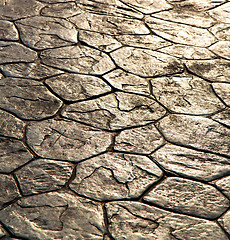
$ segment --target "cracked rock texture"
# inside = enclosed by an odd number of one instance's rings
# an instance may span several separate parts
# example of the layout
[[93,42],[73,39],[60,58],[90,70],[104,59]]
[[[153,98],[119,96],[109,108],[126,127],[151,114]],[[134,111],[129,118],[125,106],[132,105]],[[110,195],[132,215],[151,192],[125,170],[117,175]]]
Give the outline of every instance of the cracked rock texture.
[[0,214],[0,239],[37,240],[197,240],[230,240],[230,52],[230,0],[96,0],[0,0]]
[[144,156],[140,156],[123,154],[106,154],[98,157],[92,158],[83,162],[78,164],[77,167],[76,177],[70,186],[76,192],[95,199],[100,200],[106,200],[126,198],[133,198],[137,197],[143,193],[148,186],[159,180],[162,175],[162,172],[151,160]]

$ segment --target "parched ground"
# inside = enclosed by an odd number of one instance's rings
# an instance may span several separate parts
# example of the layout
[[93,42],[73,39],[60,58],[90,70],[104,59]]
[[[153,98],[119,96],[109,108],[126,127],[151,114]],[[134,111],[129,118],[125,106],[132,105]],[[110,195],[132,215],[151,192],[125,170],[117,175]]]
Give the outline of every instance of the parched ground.
[[230,238],[230,0],[10,0],[0,0],[0,239],[42,240],[226,240]]

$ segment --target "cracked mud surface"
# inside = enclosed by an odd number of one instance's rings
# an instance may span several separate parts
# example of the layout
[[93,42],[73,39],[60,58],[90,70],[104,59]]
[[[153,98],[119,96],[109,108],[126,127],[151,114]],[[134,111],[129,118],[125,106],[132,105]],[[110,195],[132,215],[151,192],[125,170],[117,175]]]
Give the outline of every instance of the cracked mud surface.
[[133,0],[0,0],[0,214],[0,239],[51,240],[149,240],[226,240],[230,238],[230,0],[147,0],[143,1]]

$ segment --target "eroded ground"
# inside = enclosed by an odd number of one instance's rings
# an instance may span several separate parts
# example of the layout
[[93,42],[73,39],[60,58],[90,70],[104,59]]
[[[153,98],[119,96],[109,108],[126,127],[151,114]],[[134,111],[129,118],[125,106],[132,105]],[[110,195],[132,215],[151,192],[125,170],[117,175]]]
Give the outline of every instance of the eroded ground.
[[230,11],[230,1],[226,0],[77,0],[0,0],[0,230],[0,239],[51,240],[55,239],[76,240],[230,240]]

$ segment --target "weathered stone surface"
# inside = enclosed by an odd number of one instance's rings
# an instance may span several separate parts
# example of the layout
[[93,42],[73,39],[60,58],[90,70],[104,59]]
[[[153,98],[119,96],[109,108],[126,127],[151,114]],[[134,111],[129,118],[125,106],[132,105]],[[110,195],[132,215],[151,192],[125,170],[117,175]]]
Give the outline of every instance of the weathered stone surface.
[[201,60],[199,59],[206,60],[216,58],[216,55],[214,54],[206,48],[197,47],[191,46],[187,46],[178,44],[174,44],[174,45],[167,47],[161,48],[159,51],[173,56],[181,59],[188,60]]
[[154,78],[151,82],[152,92],[155,97],[165,106],[171,110],[182,113],[197,114],[204,114],[213,113],[225,107],[223,103],[217,98],[211,87],[211,84],[207,82],[202,79],[190,74],[184,73],[183,74],[170,76],[168,77]]
[[[125,239],[158,239],[155,237],[157,237],[155,232],[158,226],[158,225],[154,218],[152,220],[149,216],[149,218],[140,218],[143,217],[135,214],[137,212],[127,209],[127,205],[130,203],[131,206],[132,202],[128,202],[123,204],[123,202],[118,202],[118,204],[112,203],[106,204],[106,206],[108,210],[109,225],[109,229],[113,237],[118,240]],[[134,203],[135,207],[136,203]]]
[[17,30],[13,24],[14,23],[8,22],[10,21],[0,20],[0,40],[18,40],[18,34]]
[[223,192],[224,193],[230,198],[230,176],[226,176],[228,177],[225,177],[215,182],[217,183],[215,183]]
[[76,0],[0,0],[0,230],[0,240],[28,239],[33,240],[177,240],[229,240],[230,178],[230,64],[229,47],[230,35],[229,0]]
[[219,56],[224,58],[225,59],[230,60],[230,42],[228,41],[220,41],[216,43],[209,48],[211,50]]
[[227,213],[222,216],[219,220],[220,223],[228,233],[229,235],[230,233],[230,211],[227,212]]
[[146,23],[149,25],[153,32],[154,32],[158,35],[175,43],[190,45],[196,46],[199,47],[206,47],[210,45],[215,42],[215,38],[208,30],[191,26],[186,26],[185,28],[184,24],[177,23],[161,20],[157,18],[149,17],[146,19]]
[[19,238],[17,238],[11,237],[7,235],[8,236],[3,237],[2,240],[15,240]]
[[14,63],[2,65],[0,65],[0,68],[5,75],[5,76],[10,77],[20,77],[34,79],[38,79],[38,80],[49,77],[55,75],[63,73],[63,72],[57,69],[52,68],[45,65],[41,64],[39,60],[35,60],[34,62],[28,63]]
[[[37,0],[40,2],[52,4],[59,3],[63,3],[63,0]],[[65,0],[65,2],[74,2],[71,0]]]
[[135,198],[140,196],[148,187],[159,179],[162,175],[162,171],[148,158],[143,156],[113,153],[105,154],[80,163],[77,166],[76,178],[70,185],[71,189],[82,195],[98,200],[106,200],[128,198]]
[[[44,16],[53,17],[57,17],[68,18],[77,14],[81,13],[80,9],[79,8],[75,2],[71,2],[65,1],[66,2],[61,1],[61,3],[54,4],[50,5],[48,5],[41,10],[41,15]],[[50,0],[49,2],[51,2]]]
[[219,23],[215,25],[209,29],[219,40],[224,41],[230,41],[230,22],[229,24],[225,23]]
[[212,85],[217,95],[224,101],[226,105],[230,106],[230,84],[220,83],[213,83]]
[[146,48],[152,50],[157,50],[162,48],[163,47],[171,45],[169,42],[157,36],[153,35],[119,35],[115,37],[117,38],[116,39],[124,45],[134,47],[142,48]]
[[10,63],[27,62],[31,62],[35,60],[37,56],[36,52],[18,43],[7,42],[1,41],[0,44],[0,64],[5,63]]
[[180,6],[179,8],[174,8],[168,11],[164,11],[153,14],[152,16],[163,20],[168,20],[166,21],[181,23],[191,25],[197,27],[204,28],[208,28],[212,26],[215,22],[215,20],[207,13],[209,12],[199,11],[193,11],[195,10],[191,8],[185,9],[182,12]]
[[[213,222],[192,217],[168,212],[155,207],[149,206],[145,204],[137,202],[126,201],[126,202],[107,203],[106,208],[108,213],[109,225],[109,230],[114,238],[118,240],[127,239],[133,239],[137,240],[141,239],[152,240],[161,240],[183,239],[188,240],[193,239],[193,240],[197,239],[201,240],[205,239],[209,239],[213,240],[217,239],[226,240],[228,239],[223,233],[221,229],[217,224]],[[192,234],[185,234],[191,231],[190,229],[193,229]],[[192,235],[196,233],[200,234]],[[177,238],[172,237],[176,236]]]
[[226,23],[230,23],[230,3],[225,1],[227,3],[220,5],[220,6],[209,11],[209,13],[212,17],[216,19],[220,22]]
[[154,50],[160,49],[163,47],[171,45],[172,44],[163,39],[159,37],[152,35],[116,35],[114,36],[102,33],[100,33],[89,31],[80,30],[79,33],[79,39],[83,41],[92,46],[94,46],[101,50],[103,50],[109,52],[114,50],[122,46],[123,45],[134,47],[138,47],[143,48]]
[[110,52],[122,46],[123,45],[119,42],[117,40],[115,37],[107,34],[94,32],[92,31],[88,31],[80,30],[79,33],[79,40],[84,42],[91,46],[93,46],[102,51]]
[[78,6],[82,9],[88,12],[100,15],[110,16],[121,17],[130,19],[135,18],[141,18],[144,16],[140,12],[135,10],[136,9],[132,7],[128,7],[125,1],[113,0],[96,0],[98,1],[90,0],[78,0]]
[[115,66],[109,56],[95,49],[84,46],[69,46],[65,47],[48,50],[46,50],[41,53],[41,58],[43,63],[49,66],[58,68],[73,72],[87,74],[102,74],[108,71],[113,69]]
[[152,122],[160,118],[165,114],[165,110],[157,103],[152,99],[138,95],[126,93],[119,92],[114,94],[110,94],[102,97],[87,101],[83,102],[78,102],[74,104],[68,106],[63,110],[62,115],[71,119],[77,120],[82,122],[87,123],[95,127],[106,129],[119,129],[127,127],[142,125]]
[[205,181],[210,181],[230,173],[230,160],[213,154],[205,153],[200,152],[185,148],[169,144],[167,144],[155,152],[151,155],[154,159],[166,169],[182,175],[186,177],[194,178]]
[[130,47],[123,47],[111,53],[112,58],[114,59],[117,64],[128,72],[136,74],[140,76],[149,77],[153,76],[169,74],[181,72],[183,68],[182,64],[174,57],[170,56],[166,54],[153,51],[145,49],[141,49]]
[[31,16],[38,15],[40,10],[44,5],[38,1],[34,0],[26,1],[28,0],[2,0],[3,3],[1,3],[0,12],[0,19],[14,19],[23,18]]
[[197,116],[172,115],[167,117],[160,121],[159,127],[162,132],[166,138],[170,141],[184,145],[191,146],[200,149],[208,150],[213,152],[217,152],[217,153],[230,155],[230,148],[229,144],[230,136],[230,129],[224,127],[218,123],[213,121],[210,119]]
[[176,239],[195,240],[199,240],[208,239],[213,240],[218,239],[223,240],[227,240],[228,238],[223,232],[220,227],[211,222],[207,223],[201,223],[194,226],[192,226],[186,229],[180,229],[173,232],[172,235],[176,237]]
[[203,60],[192,61],[188,61],[187,60],[186,65],[190,71],[191,71],[199,76],[214,82],[216,81],[217,83],[218,81],[225,82],[230,82],[230,61],[228,61],[220,59],[215,59],[217,60],[209,60],[201,61]]
[[122,131],[117,137],[116,135],[116,139],[114,147],[117,150],[133,152],[138,153],[144,153],[149,154],[164,143],[164,141],[162,137],[157,130],[153,124],[146,126]]
[[212,186],[197,182],[181,178],[172,177],[164,180],[151,191],[146,195],[145,195],[143,199],[148,202],[151,202],[171,210],[191,215],[210,219],[215,218],[221,215],[229,206],[229,200],[222,195],[219,191]]
[[149,95],[150,94],[149,87],[149,82],[148,84],[149,79],[143,78],[137,76],[126,72],[120,69],[117,69],[103,76],[110,84],[116,88],[126,91],[140,93]]
[[137,0],[124,0],[123,2],[127,4],[131,7],[146,14],[148,14],[152,13],[166,10],[172,8],[172,6],[171,5],[167,3],[168,2],[164,0],[160,0],[157,2],[153,1],[155,0],[150,0],[142,2],[141,2]]
[[86,126],[82,124],[72,121],[68,120],[52,119],[53,120],[48,120],[31,124],[27,127],[27,135],[28,143],[34,150],[39,155],[45,158],[53,158],[64,160],[68,160],[77,161],[97,154],[106,150],[111,143],[111,138],[110,134],[91,127]]
[[141,20],[129,19],[125,18],[102,15],[92,14],[87,12],[75,16],[70,18],[71,22],[75,23],[78,28],[85,30],[93,31],[101,33],[116,35],[131,34],[147,34],[150,32],[149,31]]
[[53,95],[40,83],[36,81],[32,80],[21,79],[15,78],[5,78],[0,81],[0,93],[1,97],[0,102],[0,107],[1,107],[14,113],[20,117],[27,119],[41,119],[55,114],[61,105],[61,101]]
[[66,100],[75,101],[89,98],[93,96],[105,93],[111,91],[111,89],[108,84],[107,84],[101,79],[93,76],[77,74],[63,74],[58,76],[57,76],[47,79],[46,82],[53,90],[55,92],[64,99]]
[[19,197],[20,195],[13,177],[12,176],[0,174],[0,186],[1,184],[0,193],[0,209],[7,203]]
[[104,228],[103,217],[103,213],[101,207],[93,201],[86,200],[65,192],[48,193],[40,195],[28,197],[6,208],[0,212],[0,220],[6,225],[10,227],[12,233],[16,236],[26,238],[33,240],[41,239],[45,240],[56,239],[84,239],[101,240],[103,237]]
[[215,1],[211,0],[176,0],[168,0],[168,2],[174,6],[180,7],[183,12],[186,9],[190,9],[190,10],[194,9],[196,11],[203,11],[211,9],[217,7],[226,1],[224,0],[219,0]]
[[70,45],[77,42],[78,31],[76,29],[74,25],[67,21],[63,19],[54,18],[39,16],[23,19],[16,22],[20,32],[21,39],[25,45],[39,50],[43,49],[63,46]]
[[11,114],[7,112],[0,110],[0,135],[1,135],[18,138],[23,138],[24,129],[25,125],[24,122],[19,119],[15,117]]
[[212,115],[212,119],[213,119],[219,122],[227,125],[230,126],[230,110],[228,109],[226,110],[214,115],[213,117]]
[[44,159],[40,159],[32,162],[16,172],[16,175],[20,184],[23,194],[27,195],[49,191],[56,190],[64,186],[70,177],[74,166],[70,163],[60,161],[56,161]]
[[0,226],[0,237],[4,237],[6,234],[6,232],[2,226]]
[[31,160],[33,156],[25,147],[20,141],[7,139],[8,138],[0,138],[0,172],[4,173],[8,173],[20,166]]

